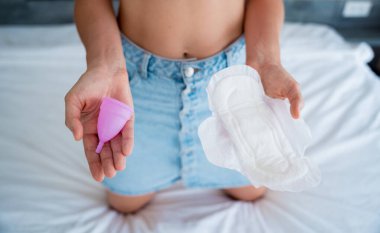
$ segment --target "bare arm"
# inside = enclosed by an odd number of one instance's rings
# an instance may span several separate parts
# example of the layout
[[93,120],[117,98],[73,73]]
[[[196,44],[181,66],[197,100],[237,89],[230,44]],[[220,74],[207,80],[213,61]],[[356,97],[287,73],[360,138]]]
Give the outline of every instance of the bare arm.
[[291,113],[294,118],[298,118],[300,114],[300,110],[303,106],[303,101],[299,85],[281,65],[279,38],[284,19],[284,8],[282,0],[247,0],[246,6],[245,25],[244,24],[246,43],[246,50],[247,54],[246,63],[256,69],[260,74],[265,91],[268,96],[281,99],[288,98],[291,105]]
[[246,8],[245,30],[245,34],[247,42],[247,62],[257,68],[262,65],[269,64],[280,64],[280,49],[279,42],[280,32],[284,18],[284,8],[281,0],[248,0]]
[[86,54],[87,64],[89,67],[98,66],[106,66],[118,69],[118,68],[125,69],[125,64],[124,57],[122,53],[122,49],[119,29],[117,23],[112,6],[112,0],[100,0],[95,2],[87,0],[75,0],[75,22],[81,39],[86,49]]
[[133,148],[134,122],[134,115],[127,123],[120,134],[104,145],[100,155],[95,152],[96,146],[98,142],[97,131],[97,121],[99,109],[101,101],[104,97],[110,97],[115,98],[127,104],[133,108],[133,102],[121,42],[119,29],[112,8],[112,2],[109,0],[76,0],[75,5],[75,19],[78,31],[86,50],[87,70],[70,90],[65,97],[65,122],[67,126],[72,132],[76,140],[83,139],[83,143],[84,149],[91,173],[94,179],[98,181],[102,181],[104,176],[113,177],[117,170],[123,170],[125,166],[125,156],[130,154]]

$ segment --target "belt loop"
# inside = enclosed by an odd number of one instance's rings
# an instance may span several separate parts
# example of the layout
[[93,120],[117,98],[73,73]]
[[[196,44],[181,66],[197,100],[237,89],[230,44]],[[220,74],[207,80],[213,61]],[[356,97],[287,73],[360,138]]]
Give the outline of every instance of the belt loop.
[[233,50],[230,48],[229,48],[224,51],[226,58],[227,67],[231,66],[232,64],[233,66]]
[[148,76],[148,69],[149,61],[151,57],[151,54],[147,53],[144,53],[141,65],[141,73],[143,78],[147,78]]

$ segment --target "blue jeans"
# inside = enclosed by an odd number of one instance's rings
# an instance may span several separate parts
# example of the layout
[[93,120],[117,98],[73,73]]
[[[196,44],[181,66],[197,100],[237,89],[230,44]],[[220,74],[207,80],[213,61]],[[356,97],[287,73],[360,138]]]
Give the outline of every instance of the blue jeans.
[[102,183],[112,192],[125,195],[137,195],[157,191],[170,186],[180,179],[186,187],[223,188],[245,186],[250,184],[247,178],[235,171],[213,165],[205,157],[197,132],[199,124],[211,114],[208,105],[206,89],[209,80],[214,73],[233,64],[245,64],[245,41],[243,35],[216,55],[203,59],[168,59],[153,54],[143,49],[122,35],[123,48],[126,59],[128,74],[134,103],[135,117],[135,140],[133,152],[127,159],[125,169],[112,178],[106,178]]

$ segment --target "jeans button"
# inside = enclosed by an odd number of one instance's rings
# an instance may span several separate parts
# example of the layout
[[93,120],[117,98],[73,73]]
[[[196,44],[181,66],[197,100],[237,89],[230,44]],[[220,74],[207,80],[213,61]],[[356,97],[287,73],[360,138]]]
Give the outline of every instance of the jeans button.
[[184,69],[184,73],[187,78],[189,78],[193,76],[194,74],[194,68],[192,67],[187,67]]

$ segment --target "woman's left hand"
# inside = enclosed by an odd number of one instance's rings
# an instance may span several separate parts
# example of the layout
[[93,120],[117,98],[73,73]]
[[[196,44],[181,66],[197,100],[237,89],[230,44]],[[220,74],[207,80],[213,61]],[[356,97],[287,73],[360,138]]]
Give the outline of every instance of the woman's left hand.
[[304,104],[299,83],[280,65],[268,64],[269,65],[264,65],[259,68],[255,68],[259,72],[264,89],[267,96],[274,98],[278,98],[283,99],[288,98],[290,105],[290,111],[293,118],[296,119],[300,117],[300,110],[303,108]]

